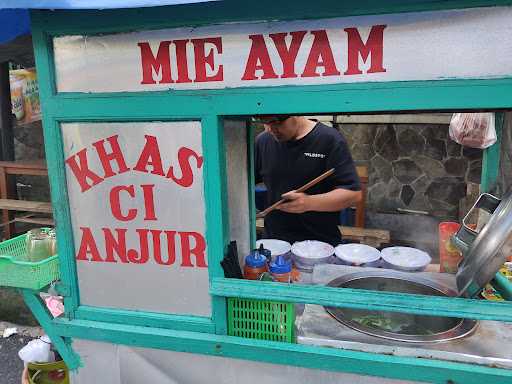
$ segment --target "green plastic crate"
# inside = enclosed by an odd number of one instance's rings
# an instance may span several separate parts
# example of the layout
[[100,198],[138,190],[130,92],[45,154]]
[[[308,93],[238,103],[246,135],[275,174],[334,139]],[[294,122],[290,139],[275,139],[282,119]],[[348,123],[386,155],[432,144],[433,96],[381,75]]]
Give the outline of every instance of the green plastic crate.
[[294,332],[295,312],[294,303],[289,303],[277,302],[247,299],[235,298],[228,298],[228,334],[234,336],[275,341],[290,342],[294,342]]
[[38,290],[48,285],[53,281],[58,280],[60,276],[58,255],[55,255],[38,262],[32,262],[26,261],[26,234],[24,234],[0,243],[0,286],[10,287],[25,288]]

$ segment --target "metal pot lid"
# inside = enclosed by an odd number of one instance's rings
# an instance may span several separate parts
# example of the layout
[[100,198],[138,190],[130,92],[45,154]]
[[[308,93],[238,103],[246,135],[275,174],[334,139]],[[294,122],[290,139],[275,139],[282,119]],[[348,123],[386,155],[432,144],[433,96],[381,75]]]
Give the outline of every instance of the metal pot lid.
[[[469,297],[476,297],[494,277],[506,260],[512,253],[512,191],[501,200],[489,194],[482,194],[463,220],[462,226],[454,237],[455,244],[463,252],[463,260],[459,266],[456,278],[457,285],[460,296]],[[469,227],[467,222],[472,212],[476,208],[483,209],[492,215],[479,233]]]

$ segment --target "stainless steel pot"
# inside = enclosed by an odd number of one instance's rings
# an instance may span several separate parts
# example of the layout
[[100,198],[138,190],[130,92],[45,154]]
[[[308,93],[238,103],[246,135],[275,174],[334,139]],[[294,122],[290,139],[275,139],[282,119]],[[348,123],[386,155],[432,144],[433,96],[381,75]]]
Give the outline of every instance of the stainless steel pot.
[[[448,341],[468,336],[476,329],[477,321],[473,320],[448,317],[439,317],[396,312],[374,311],[346,308],[325,307],[326,311],[337,320],[343,324],[357,331],[374,336],[391,340],[415,343],[432,343]],[[331,281],[327,286],[342,288],[349,288],[439,296],[457,296],[457,292],[430,280],[415,276],[417,275],[387,270],[352,273],[339,277]]]

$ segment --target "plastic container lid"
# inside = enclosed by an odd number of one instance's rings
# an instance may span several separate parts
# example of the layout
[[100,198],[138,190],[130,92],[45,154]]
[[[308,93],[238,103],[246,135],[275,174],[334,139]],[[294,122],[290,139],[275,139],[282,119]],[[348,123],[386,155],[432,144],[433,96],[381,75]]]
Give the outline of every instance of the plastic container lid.
[[266,256],[262,255],[257,251],[252,251],[247,257],[246,255],[245,262],[246,266],[248,266],[254,268],[259,268],[264,267],[267,261]]
[[340,259],[351,264],[361,265],[362,264],[371,263],[377,261],[381,258],[381,252],[377,249],[373,247],[363,244],[359,244],[355,243],[353,244],[346,244],[338,245],[335,249],[335,255]]
[[426,267],[431,261],[431,257],[425,252],[415,248],[409,247],[390,247],[382,250],[381,253],[383,259],[388,263],[395,266],[406,269],[418,269]]
[[279,255],[276,259],[276,260],[271,263],[270,264],[270,272],[273,274],[281,274],[290,273],[292,269],[292,267],[291,262],[287,260],[281,255]]
[[319,241],[313,240],[305,240],[307,241],[295,242],[291,248],[293,254],[301,258],[306,259],[324,259],[328,258],[334,254],[334,247],[327,243]]
[[271,255],[274,256],[283,255],[289,252],[291,248],[291,244],[285,241],[276,239],[261,239],[256,241],[256,248],[259,248],[262,243],[263,247],[271,252]]

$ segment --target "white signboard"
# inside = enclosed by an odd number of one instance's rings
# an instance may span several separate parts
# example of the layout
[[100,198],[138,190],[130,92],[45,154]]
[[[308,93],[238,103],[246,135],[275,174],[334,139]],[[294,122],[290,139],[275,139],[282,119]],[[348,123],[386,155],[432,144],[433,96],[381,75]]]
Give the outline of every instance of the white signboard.
[[203,188],[203,163],[201,137],[201,126],[199,122],[139,122],[135,123],[62,123],[68,193],[70,206],[81,304],[93,306],[206,316],[211,316],[205,234],[205,203]]
[[213,89],[235,87],[247,87],[422,80],[440,80],[454,78],[500,78],[512,75],[512,6],[463,10],[443,11],[286,22],[263,22],[135,32],[96,36],[69,36],[57,37],[53,39],[58,92],[96,92],[151,91],[170,89]]

